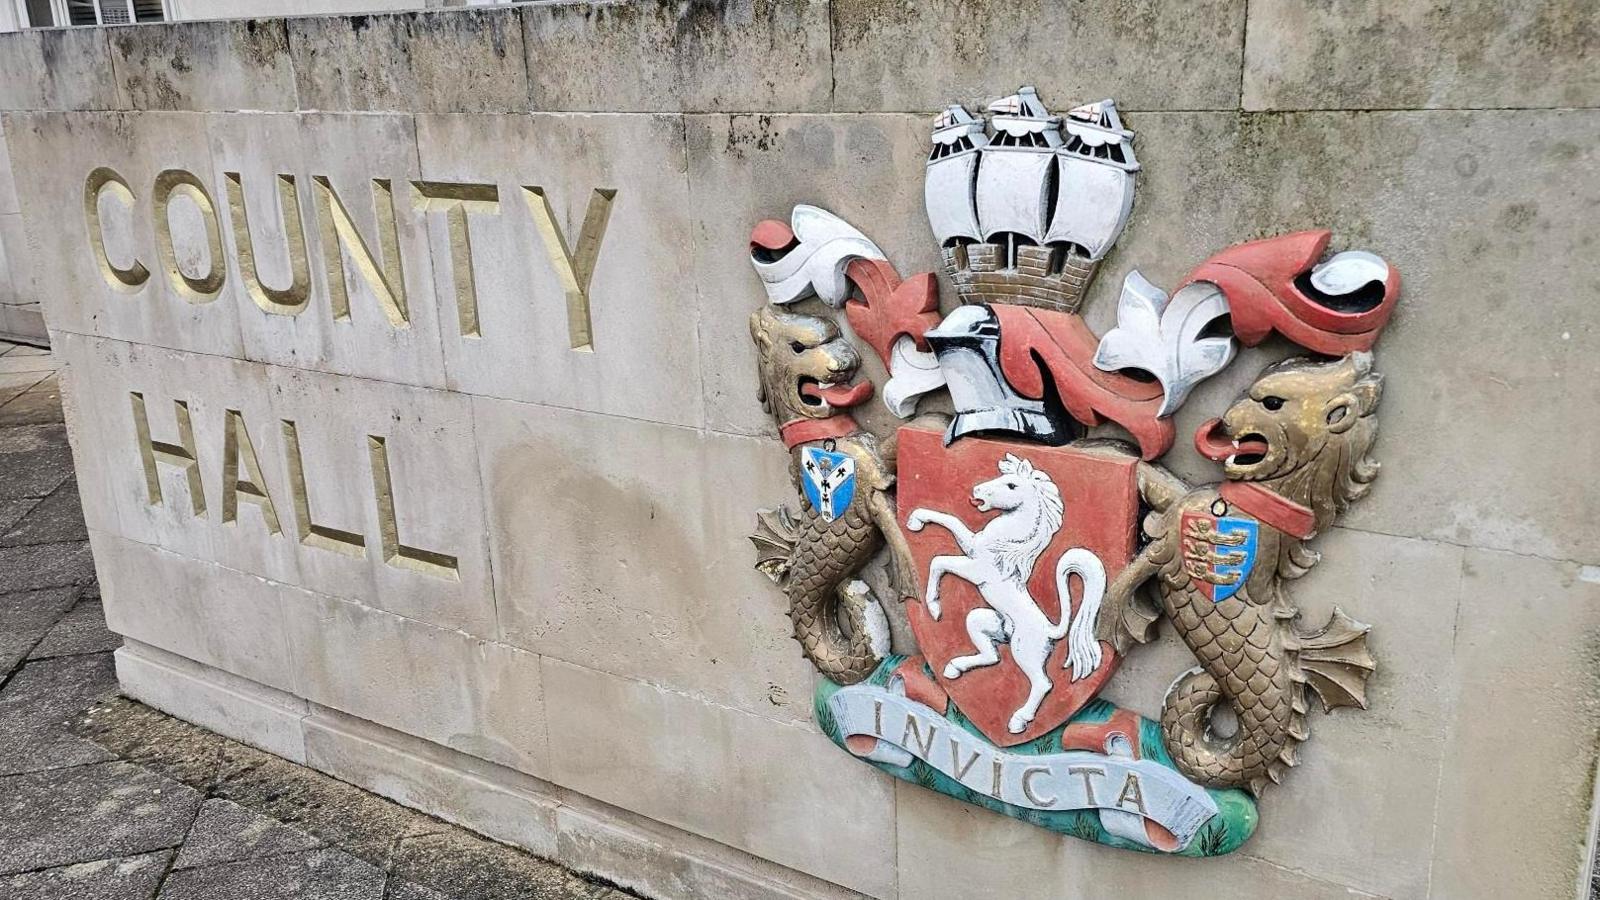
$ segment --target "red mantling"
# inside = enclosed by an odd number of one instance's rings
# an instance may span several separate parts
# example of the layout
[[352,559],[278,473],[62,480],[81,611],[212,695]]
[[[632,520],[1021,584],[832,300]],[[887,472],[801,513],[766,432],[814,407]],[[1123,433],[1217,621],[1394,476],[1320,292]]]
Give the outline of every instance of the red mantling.
[[1099,340],[1078,315],[999,303],[991,306],[1000,322],[1000,362],[1006,379],[1017,392],[1034,400],[1044,397],[1045,385],[1039,364],[1047,370],[1067,412],[1084,426],[1094,427],[1108,420],[1121,426],[1136,439],[1143,459],[1154,460],[1171,448],[1176,434],[1171,419],[1157,416],[1163,398],[1159,382],[1142,382],[1122,374],[1100,371],[1093,363]]
[[1219,493],[1226,502],[1274,528],[1302,540],[1310,539],[1316,532],[1314,513],[1310,508],[1287,498],[1255,482],[1228,481],[1220,484]]
[[860,430],[850,415],[835,415],[820,419],[802,418],[792,420],[780,427],[781,436],[787,448],[791,449],[802,444],[829,439],[839,439],[856,433]]
[[929,350],[924,333],[939,324],[937,283],[933,273],[920,273],[902,281],[892,266],[885,261],[856,258],[849,263],[846,271],[860,295],[847,301],[845,310],[849,323],[858,336],[870,345],[887,366],[890,362],[893,344],[902,335],[911,336],[920,350]]
[[1275,331],[1297,344],[1323,355],[1340,356],[1356,350],[1370,350],[1390,318],[1400,290],[1400,273],[1390,265],[1381,302],[1369,309],[1345,312],[1315,302],[1301,291],[1295,280],[1315,266],[1329,245],[1330,231],[1312,230],[1238,244],[1217,253],[1190,273],[1184,284],[1203,281],[1217,285],[1227,297],[1234,336],[1245,346],[1256,346]]

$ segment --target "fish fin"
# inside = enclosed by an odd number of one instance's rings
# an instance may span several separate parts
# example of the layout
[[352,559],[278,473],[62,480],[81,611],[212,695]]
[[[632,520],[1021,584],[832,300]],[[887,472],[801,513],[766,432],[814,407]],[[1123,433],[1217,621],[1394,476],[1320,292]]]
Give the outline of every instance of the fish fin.
[[1370,626],[1354,620],[1336,608],[1328,621],[1319,631],[1299,634],[1299,663],[1306,676],[1307,687],[1315,693],[1326,711],[1341,707],[1366,708],[1366,682],[1375,668],[1375,661],[1368,650],[1366,641]]
[[788,508],[781,505],[777,508],[758,511],[756,531],[748,537],[757,549],[756,569],[765,574],[776,583],[782,583],[788,574],[792,556],[798,537],[798,524]]

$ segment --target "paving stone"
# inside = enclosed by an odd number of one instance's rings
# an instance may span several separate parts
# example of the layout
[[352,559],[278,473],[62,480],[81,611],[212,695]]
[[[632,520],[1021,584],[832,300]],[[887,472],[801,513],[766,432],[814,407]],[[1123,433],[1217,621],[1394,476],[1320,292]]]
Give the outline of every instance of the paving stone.
[[49,376],[42,373],[29,372],[27,373],[0,373],[0,406],[29,390]]
[[445,895],[431,889],[407,882],[391,879],[385,900],[452,900]]
[[58,370],[60,366],[60,362],[48,355],[14,354],[7,354],[4,358],[0,358],[0,374],[21,373],[39,373],[43,377]]
[[472,835],[459,828],[447,832],[401,840],[394,853],[390,870],[397,876],[456,900],[499,900],[513,898],[529,898],[533,900],[566,900],[570,898],[599,898],[610,894],[612,888],[588,880],[558,865]]
[[0,426],[49,424],[63,422],[59,384],[54,376],[45,379],[26,391],[8,400],[0,399]]
[[278,855],[321,848],[322,844],[316,837],[254,812],[231,801],[213,798],[204,802],[174,865],[175,870]]
[[34,646],[71,607],[77,594],[76,589],[68,587],[0,595],[0,679],[27,656]]
[[323,849],[172,872],[159,893],[160,900],[214,900],[218,898],[238,898],[247,900],[382,900],[385,882],[383,871],[348,854],[335,850]]
[[225,798],[284,823],[303,830],[368,862],[382,865],[398,838],[434,833],[450,827],[444,823],[297,764],[233,742],[222,744],[220,768],[214,796]]
[[0,534],[7,532],[14,525],[24,517],[40,500],[33,498],[25,498],[21,499],[0,500]]
[[148,900],[154,896],[172,854],[169,849],[133,856],[103,859],[57,867],[0,878],[0,894],[11,900]]
[[106,761],[112,757],[107,751],[73,733],[72,721],[80,710],[114,690],[116,685],[110,654],[58,658],[28,663],[0,689],[0,776]]
[[82,712],[71,727],[73,733],[104,748],[114,755],[201,790],[209,790],[215,781],[222,746],[229,741],[219,735],[162,713],[143,704],[120,696],[110,696]]
[[0,592],[84,584],[94,577],[93,559],[87,541],[71,542],[0,548]]
[[35,506],[14,526],[0,533],[0,546],[15,546],[82,541],[88,539],[79,492],[75,481],[67,481]]
[[80,599],[45,635],[28,656],[31,660],[111,651],[122,645],[122,637],[106,628],[103,606],[98,599]]
[[65,426],[60,424],[43,424],[23,427],[0,429],[0,499],[38,498],[46,496],[72,475],[72,460]]
[[39,772],[0,778],[0,875],[173,847],[180,843],[203,798],[197,791],[121,760],[57,771]]

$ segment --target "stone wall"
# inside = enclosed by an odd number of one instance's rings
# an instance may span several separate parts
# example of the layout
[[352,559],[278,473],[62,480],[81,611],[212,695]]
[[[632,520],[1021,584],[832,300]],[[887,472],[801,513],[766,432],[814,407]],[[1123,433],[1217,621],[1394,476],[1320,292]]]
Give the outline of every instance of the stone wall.
[[[0,37],[0,110],[18,195],[0,194],[0,235],[27,245],[26,295],[42,298],[54,348],[67,362],[69,422],[110,625],[127,636],[118,674],[137,698],[654,896],[970,896],[1573,897],[1586,870],[1600,718],[1600,435],[1595,211],[1600,208],[1600,15],[1590,3],[1123,2],[744,2],[557,6],[21,33]],[[1132,222],[1089,296],[1089,323],[1108,329],[1122,276],[1134,266],[1163,287],[1230,242],[1321,225],[1398,265],[1406,288],[1376,357],[1387,376],[1375,492],[1317,544],[1326,558],[1293,597],[1317,621],[1335,604],[1374,627],[1370,710],[1316,718],[1298,770],[1263,799],[1260,832],[1235,855],[1215,861],[1160,859],[1078,843],[887,778],[834,748],[811,723],[812,672],[791,640],[780,596],[750,565],[752,509],[790,497],[783,452],[757,402],[746,317],[764,298],[744,255],[750,225],[814,202],[865,229],[905,274],[937,267],[920,196],[929,118],[944,102],[992,99],[1027,82],[1054,106],[1115,95],[1144,165]],[[593,343],[583,349],[536,193],[572,247],[598,191],[616,191],[587,298]],[[330,277],[322,175],[380,266],[398,255],[406,325],[398,328],[348,249]],[[1192,657],[1169,636],[1131,658],[1109,695],[1149,715]],[[1199,389],[1177,417],[1186,435],[1288,345],[1268,344]],[[171,203],[171,274],[152,206],[159,172],[191,172],[215,209],[215,234],[189,193]],[[498,189],[452,226],[449,193],[418,213],[406,182],[473,182]],[[306,290],[253,299],[231,218],[230,186],[244,199],[261,286]],[[127,182],[97,197],[105,260],[91,247],[84,179],[101,166]],[[1182,446],[1168,460],[1186,477],[1213,478],[1213,467]],[[371,179],[389,180],[397,210],[389,233]],[[335,319],[332,281],[347,285],[349,318]],[[143,458],[136,393],[156,452]],[[185,282],[224,272],[214,297]]]

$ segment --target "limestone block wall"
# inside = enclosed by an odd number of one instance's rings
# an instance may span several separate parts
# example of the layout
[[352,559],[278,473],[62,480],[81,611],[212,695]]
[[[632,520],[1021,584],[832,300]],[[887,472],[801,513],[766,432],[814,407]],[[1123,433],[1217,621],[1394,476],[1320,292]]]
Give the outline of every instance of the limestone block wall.
[[[53,346],[67,362],[68,417],[110,625],[129,639],[118,660],[123,687],[146,702],[654,896],[874,896],[1573,897],[1587,872],[1600,717],[1600,414],[1595,211],[1600,208],[1600,11],[1585,1],[1499,4],[1248,2],[1080,4],[748,0],[699,4],[551,5],[36,32],[0,36],[0,116],[17,191],[0,186],[0,223],[16,292],[41,299]],[[1376,353],[1386,377],[1376,490],[1317,544],[1325,559],[1293,594],[1315,621],[1336,604],[1374,627],[1370,710],[1316,718],[1298,770],[1263,799],[1260,832],[1236,854],[1212,862],[1149,857],[1073,841],[892,780],[836,750],[811,722],[812,672],[792,641],[781,598],[750,565],[753,508],[790,498],[783,449],[757,403],[746,317],[764,298],[744,255],[750,225],[806,201],[865,229],[904,274],[937,268],[922,204],[922,170],[931,115],[947,101],[983,102],[1031,82],[1054,107],[1114,95],[1144,163],[1132,220],[1085,304],[1097,332],[1112,325],[1117,285],[1134,266],[1163,287],[1230,242],[1311,227],[1332,227],[1336,245],[1377,250],[1405,273],[1405,293]],[[1169,636],[1132,656],[1108,695],[1149,715],[1191,656]],[[1177,418],[1186,435],[1289,346],[1269,343],[1196,391]],[[591,277],[575,301],[573,254],[596,203],[610,211]],[[1186,478],[1214,478],[1213,467],[1182,445],[1167,459]]]

